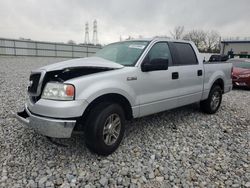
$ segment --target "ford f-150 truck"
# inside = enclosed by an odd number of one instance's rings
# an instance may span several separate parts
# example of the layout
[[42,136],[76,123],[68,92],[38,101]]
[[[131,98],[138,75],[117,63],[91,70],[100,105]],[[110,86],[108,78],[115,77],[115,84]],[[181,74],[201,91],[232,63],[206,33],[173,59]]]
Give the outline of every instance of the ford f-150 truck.
[[124,135],[125,125],[125,121],[133,118],[137,118],[197,102],[200,102],[201,110],[207,113],[212,114],[216,112],[221,104],[222,94],[230,91],[232,87],[231,71],[232,67],[231,63],[222,62],[204,63],[195,45],[189,41],[180,41],[158,38],[148,40],[135,40],[119,42],[108,45],[96,53],[93,57],[74,59],[46,66],[31,72],[28,90],[29,99],[25,105],[24,110],[16,114],[17,119],[41,134],[49,137],[60,138],[66,138],[71,137],[73,131],[80,130],[84,131],[84,136],[87,147],[92,151],[102,155],[108,155],[115,151],[119,145]]

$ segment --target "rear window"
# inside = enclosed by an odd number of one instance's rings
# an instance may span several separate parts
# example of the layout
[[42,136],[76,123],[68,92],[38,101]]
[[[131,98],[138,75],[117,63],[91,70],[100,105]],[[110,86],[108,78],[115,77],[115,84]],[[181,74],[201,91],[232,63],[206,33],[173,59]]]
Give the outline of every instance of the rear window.
[[177,61],[175,61],[175,64],[178,65],[189,65],[198,64],[197,58],[195,53],[191,45],[187,43],[174,43],[175,50],[177,51],[177,55],[178,55]]

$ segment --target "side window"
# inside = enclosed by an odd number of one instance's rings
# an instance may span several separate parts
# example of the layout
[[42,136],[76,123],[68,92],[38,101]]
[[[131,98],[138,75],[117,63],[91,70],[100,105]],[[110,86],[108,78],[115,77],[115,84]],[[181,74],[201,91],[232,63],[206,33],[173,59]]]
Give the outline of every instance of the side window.
[[175,48],[175,49],[177,52],[178,57],[178,61],[175,62],[176,65],[191,65],[198,64],[197,58],[195,53],[191,45],[187,43],[175,43],[173,44]]
[[158,42],[160,43],[156,43],[150,50],[147,56],[148,57],[146,57],[149,62],[153,60],[154,59],[168,59],[169,63],[173,62],[172,61],[170,51],[167,43],[163,42]]

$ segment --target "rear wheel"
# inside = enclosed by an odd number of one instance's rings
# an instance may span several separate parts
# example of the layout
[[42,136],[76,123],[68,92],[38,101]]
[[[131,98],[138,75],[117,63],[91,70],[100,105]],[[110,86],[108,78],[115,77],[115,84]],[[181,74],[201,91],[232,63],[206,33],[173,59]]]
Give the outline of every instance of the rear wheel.
[[111,103],[100,103],[91,110],[86,122],[85,135],[85,141],[88,148],[92,151],[98,154],[103,155],[108,155],[115,151],[118,147],[124,135],[125,128],[124,123],[125,121],[124,112],[121,106],[117,104]]
[[211,90],[207,99],[203,101],[200,102],[200,106],[202,111],[209,114],[213,114],[216,113],[220,106],[222,98],[222,90],[220,86],[216,85],[214,86],[213,86]]

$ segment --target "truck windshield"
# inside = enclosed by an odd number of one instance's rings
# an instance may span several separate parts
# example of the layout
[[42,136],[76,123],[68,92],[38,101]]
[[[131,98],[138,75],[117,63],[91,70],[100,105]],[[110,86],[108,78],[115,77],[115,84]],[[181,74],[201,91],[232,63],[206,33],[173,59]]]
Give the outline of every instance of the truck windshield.
[[148,44],[150,42],[144,41],[123,41],[125,42],[121,42],[110,44],[106,46],[102,49],[98,51],[95,55],[96,57],[100,57],[120,64],[126,66],[133,66],[139,58]]

